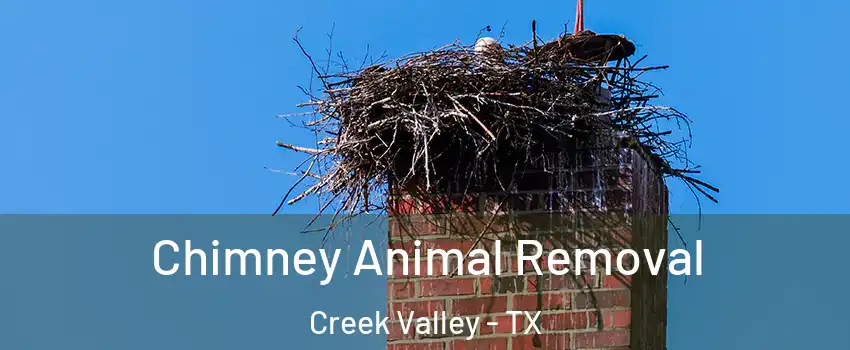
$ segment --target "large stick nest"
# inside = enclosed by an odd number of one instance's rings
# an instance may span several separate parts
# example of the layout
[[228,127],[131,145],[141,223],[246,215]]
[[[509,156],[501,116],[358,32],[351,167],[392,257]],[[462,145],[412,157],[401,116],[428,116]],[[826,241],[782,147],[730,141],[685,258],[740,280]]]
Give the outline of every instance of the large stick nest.
[[[690,142],[689,118],[673,108],[651,104],[660,94],[659,89],[640,78],[645,72],[663,69],[667,66],[641,67],[642,58],[632,63],[627,57],[615,61],[579,59],[570,45],[589,33],[567,35],[545,44],[536,40],[520,46],[495,47],[476,53],[472,47],[455,43],[439,48],[351,70],[342,59],[334,66],[343,67],[337,72],[330,72],[318,66],[296,38],[296,42],[310,61],[323,86],[318,92],[302,89],[310,100],[302,105],[313,109],[302,125],[319,135],[315,146],[305,147],[282,142],[277,145],[308,155],[296,171],[300,178],[281,204],[298,202],[312,195],[322,199],[321,213],[330,211],[344,217],[387,209],[387,194],[396,189],[409,193],[448,193],[510,191],[519,169],[553,163],[551,157],[567,148],[598,135],[613,135],[620,140],[619,147],[640,147],[665,175],[682,179],[695,194],[699,193],[714,201],[715,188],[692,177],[697,167],[687,159],[686,149]],[[610,90],[610,99],[600,98],[601,89]]]

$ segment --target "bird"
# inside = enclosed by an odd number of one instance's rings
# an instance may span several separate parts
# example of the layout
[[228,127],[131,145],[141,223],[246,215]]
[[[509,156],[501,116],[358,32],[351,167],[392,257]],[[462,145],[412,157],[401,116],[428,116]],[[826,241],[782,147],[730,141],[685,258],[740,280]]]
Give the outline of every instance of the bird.
[[474,48],[475,58],[474,60],[479,67],[491,69],[503,66],[505,58],[505,52],[501,45],[494,39],[490,37],[482,37],[476,41]]
[[474,52],[477,54],[482,54],[489,51],[494,48],[501,50],[501,46],[494,38],[490,37],[482,37],[477,40],[474,46]]

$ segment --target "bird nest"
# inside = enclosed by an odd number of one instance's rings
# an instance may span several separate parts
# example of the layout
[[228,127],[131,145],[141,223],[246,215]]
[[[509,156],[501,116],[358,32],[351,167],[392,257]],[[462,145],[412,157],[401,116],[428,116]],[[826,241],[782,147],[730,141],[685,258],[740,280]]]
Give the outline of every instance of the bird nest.
[[331,66],[343,67],[336,73],[320,68],[296,38],[296,42],[310,62],[322,85],[318,91],[303,89],[309,100],[299,106],[312,108],[302,125],[319,135],[315,145],[308,147],[281,142],[277,145],[307,155],[295,172],[300,178],[281,202],[293,204],[313,195],[322,199],[321,213],[331,212],[341,217],[388,210],[388,194],[460,194],[476,192],[509,192],[517,185],[520,169],[545,167],[557,163],[558,154],[574,151],[589,140],[613,139],[615,147],[640,148],[664,175],[682,179],[695,194],[701,194],[714,201],[713,187],[693,177],[698,167],[688,160],[686,150],[690,142],[689,117],[673,108],[652,103],[661,95],[658,88],[641,79],[645,72],[663,69],[667,66],[639,66],[643,58],[632,62],[629,58],[635,47],[623,37],[585,33],[566,35],[549,42],[532,41],[523,45],[474,47],[457,43],[351,70],[343,61]]

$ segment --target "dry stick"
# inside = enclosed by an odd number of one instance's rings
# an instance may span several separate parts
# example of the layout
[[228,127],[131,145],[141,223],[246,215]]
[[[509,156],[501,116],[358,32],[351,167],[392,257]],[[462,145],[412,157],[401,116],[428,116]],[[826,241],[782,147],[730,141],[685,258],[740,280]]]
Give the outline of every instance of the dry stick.
[[[612,90],[615,94],[614,99],[620,98],[620,112],[631,106],[646,108],[646,91],[654,86],[636,80],[629,72],[640,72],[652,69],[661,69],[667,67],[634,68],[640,60],[633,64],[629,63],[629,67],[609,67],[563,66],[547,67],[535,62],[528,64],[530,59],[527,48],[508,49],[508,59],[512,60],[513,68],[495,71],[499,74],[517,72],[521,74],[527,70],[535,71],[548,71],[566,75],[566,83],[558,83],[553,87],[542,87],[547,92],[554,92],[556,96],[545,97],[541,102],[548,107],[540,114],[546,118],[556,118],[560,115],[582,113],[569,109],[577,107],[570,103],[557,101],[570,101],[574,99],[572,91],[561,89],[568,87],[557,84],[581,84],[589,79],[588,72],[602,70],[616,75],[617,81],[613,82]],[[331,188],[340,184],[345,187],[371,186],[370,183],[378,185],[383,181],[379,179],[380,169],[389,166],[395,160],[382,157],[375,159],[379,155],[373,155],[356,143],[361,141],[348,141],[353,135],[343,130],[341,134],[329,128],[333,128],[335,123],[340,121],[346,110],[351,111],[363,110],[362,106],[345,106],[340,110],[340,105],[352,101],[351,90],[335,89],[328,100],[316,104],[319,115],[324,114],[321,118],[330,117],[327,123],[315,123],[318,127],[334,135],[340,135],[340,139],[336,141],[338,149],[329,151],[321,157],[335,156],[345,160],[346,154],[364,153],[354,159],[346,159],[347,164],[341,170],[342,164],[328,165],[338,167],[338,171],[328,176],[333,177]],[[389,94],[395,96],[405,96],[405,85],[413,82],[405,82],[406,77],[401,76],[408,69],[415,74],[424,73],[424,79],[416,79],[422,82],[433,77],[439,79],[447,78],[455,80],[478,76],[466,70],[468,65],[462,62],[469,49],[453,44],[440,49],[423,54],[412,54],[395,61],[401,70],[391,68],[388,73],[374,73],[379,75],[350,83],[366,82],[357,87],[360,103],[368,104],[390,91],[382,91],[380,85],[396,86],[396,90]],[[689,162],[682,150],[673,143],[668,143],[659,137],[664,133],[655,133],[646,128],[646,133],[640,134],[641,142],[645,142],[650,149],[659,150],[662,146],[669,145],[670,150],[658,155],[663,158],[676,157],[682,161]],[[641,129],[645,125],[651,125],[653,119],[679,117],[656,112],[640,114],[659,114],[657,115],[640,115],[626,120],[626,116],[619,116],[620,123],[615,130],[630,131],[634,127]],[[455,104],[454,108],[461,117],[452,122],[460,125],[451,125],[447,127],[459,127],[467,133],[476,138],[475,143],[480,142],[466,127],[466,120],[472,119],[493,138],[493,132],[486,128],[481,120],[464,107],[465,114],[455,100]],[[459,81],[455,83],[460,87],[485,91],[493,86],[488,82],[483,88],[469,81]],[[501,105],[495,108],[502,115],[516,117],[517,110]],[[386,105],[385,108],[394,109],[403,116],[418,113],[413,107],[401,105],[413,111],[399,111],[399,106]],[[522,126],[504,126],[493,130],[500,133],[517,131],[521,132]],[[414,134],[414,140],[421,134],[431,132],[428,128],[413,130],[406,130]],[[343,79],[358,78],[357,72],[350,74],[338,74],[333,76]],[[384,151],[384,155],[399,152],[392,150],[396,137]],[[335,190],[323,185],[317,192],[333,194]],[[360,166],[367,166],[367,158],[372,158],[373,162],[378,164],[368,166],[369,170],[360,170]],[[358,122],[352,124],[345,122],[347,127],[361,129],[363,125]],[[530,118],[531,113],[527,110],[517,113],[523,118]],[[479,104],[485,104],[480,95],[472,95]],[[681,178],[684,173],[668,171],[668,174]],[[421,159],[423,150],[414,153],[414,159]],[[428,106],[434,107],[433,96],[428,96]],[[344,208],[356,211],[349,200]],[[547,128],[551,133],[560,126],[552,125]],[[423,121],[434,121],[434,117],[423,117]],[[428,159],[434,156],[430,150],[426,150]],[[347,175],[349,171],[355,171],[357,168],[357,175]],[[483,92],[492,96],[499,96],[499,93]],[[380,128],[375,132],[381,132],[385,125],[376,125]],[[521,95],[513,94],[517,99],[525,99]],[[481,146],[480,150],[485,151],[487,146]],[[699,185],[695,181],[689,184]],[[351,181],[359,181],[356,185]],[[633,100],[631,95],[637,95]],[[393,128],[396,133],[399,128]],[[391,67],[385,63],[384,67]],[[399,142],[406,141],[400,138]],[[438,128],[446,126],[442,124]],[[402,84],[397,84],[401,80]],[[402,121],[402,125],[407,123]]]
[[293,150],[299,152],[305,153],[313,155],[317,155],[325,152],[325,151],[318,149],[309,148],[305,147],[297,146],[290,144],[284,143],[278,140],[277,145],[277,146]]
[[424,141],[424,145],[423,147],[425,159],[423,164],[425,167],[426,186],[426,190],[430,190],[431,186],[430,175],[430,171],[428,165],[430,161],[429,152],[428,153],[429,144],[429,140],[427,140],[426,135],[422,135]]
[[537,23],[536,20],[533,20],[532,23],[532,33],[533,39],[532,37],[533,47],[533,51],[536,59],[537,47],[537,42],[536,23]]
[[316,161],[315,162],[315,158],[310,164],[308,168],[299,180],[292,186],[290,188],[284,196],[277,207],[271,215],[274,216],[279,212],[289,196],[296,187],[306,178],[307,178],[310,171],[314,165]]
[[[313,71],[316,73],[317,77],[322,75],[318,67],[313,59],[308,53],[299,40],[298,35],[303,28],[299,28],[296,32],[295,37],[294,35],[293,40],[299,48],[304,56],[308,59],[311,64]],[[329,89],[328,84],[325,79],[320,78],[325,88]]]
[[294,198],[286,203],[291,205],[301,200],[306,197],[312,193],[316,192],[324,186],[333,179],[329,176],[324,179],[324,180],[320,182],[315,184]]
[[[471,246],[464,256],[464,260],[468,259],[468,257],[471,253],[472,250],[474,250],[476,245],[480,242],[484,235],[489,229],[492,225],[495,220],[498,216],[498,213],[503,205],[507,200],[506,198],[502,200],[494,211],[494,214],[488,223],[482,231],[478,235],[476,239]],[[449,277],[455,277],[460,268],[460,263],[456,268],[450,275]]]
[[468,110],[462,105],[453,97],[449,96],[449,98],[454,102],[456,110],[458,108],[464,112],[476,122],[494,141],[498,141],[494,135],[476,116]]

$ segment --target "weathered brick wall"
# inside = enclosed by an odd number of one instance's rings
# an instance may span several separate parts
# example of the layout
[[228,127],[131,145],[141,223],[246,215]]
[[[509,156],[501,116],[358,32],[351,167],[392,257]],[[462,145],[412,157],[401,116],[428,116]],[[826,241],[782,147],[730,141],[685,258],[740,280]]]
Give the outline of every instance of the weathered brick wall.
[[[432,210],[424,203],[396,199],[396,206],[390,216],[390,240],[392,248],[412,250],[414,236],[423,243],[420,248],[459,249],[466,253],[473,245],[492,251],[493,239],[502,239],[503,258],[500,276],[465,276],[444,277],[440,268],[431,276],[409,277],[401,275],[401,262],[396,262],[394,274],[388,281],[388,312],[394,319],[396,310],[407,313],[413,310],[416,316],[433,317],[433,311],[445,311],[450,315],[485,315],[479,333],[471,341],[462,336],[434,334],[423,338],[403,334],[397,320],[391,324],[386,348],[395,350],[528,349],[664,349],[666,322],[666,267],[659,276],[648,275],[643,267],[630,278],[605,273],[556,276],[547,273],[539,278],[528,265],[525,273],[519,276],[513,242],[516,236],[547,241],[546,248],[608,248],[614,251],[621,247],[661,249],[667,246],[666,216],[667,193],[661,177],[636,149],[616,149],[599,158],[593,166],[572,164],[569,171],[548,172],[551,179],[510,193],[479,193],[453,202],[460,203],[447,210]],[[511,320],[505,310],[544,312],[538,323],[544,334],[535,339],[533,335],[512,334]],[[510,202],[510,210],[494,211],[504,199]],[[521,316],[516,332],[521,334],[527,325]],[[498,320],[498,327],[485,326],[488,319]],[[409,263],[420,264],[425,275],[424,261]],[[450,269],[456,268],[456,262],[451,262]]]
[[[668,248],[667,222],[668,216],[667,190],[662,181],[657,180],[657,174],[647,162],[634,162],[633,167],[632,202],[634,207],[635,217],[632,221],[632,244],[640,249],[649,249],[655,251]],[[630,341],[632,349],[666,349],[667,289],[667,264],[662,264],[658,275],[653,277],[645,267],[632,276],[631,291],[634,302],[632,306],[632,336]]]

